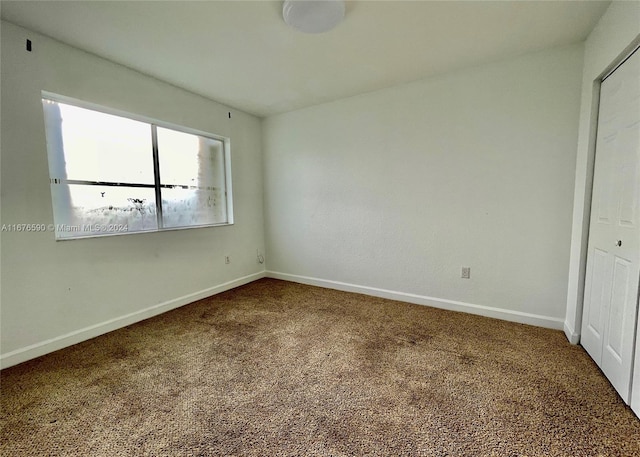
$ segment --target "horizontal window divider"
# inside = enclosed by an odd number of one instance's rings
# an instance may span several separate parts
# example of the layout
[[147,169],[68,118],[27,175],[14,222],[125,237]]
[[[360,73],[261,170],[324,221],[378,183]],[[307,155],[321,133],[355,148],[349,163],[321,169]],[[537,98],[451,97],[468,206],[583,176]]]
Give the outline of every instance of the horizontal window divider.
[[183,185],[165,184],[161,184],[160,187],[163,188],[170,189],[203,190],[215,190],[219,189],[218,187],[208,186],[195,186]]
[[118,182],[100,181],[78,180],[53,178],[49,181],[53,184],[70,184],[79,185],[102,186],[125,187],[152,188],[156,187],[153,183],[149,184],[139,183],[124,183]]
[[[53,184],[70,184],[79,185],[102,186],[125,187],[154,188],[155,184],[133,183],[125,183],[105,181],[74,180],[66,179],[54,178],[49,181]],[[201,190],[217,190],[220,188],[213,186],[197,186],[173,184],[161,184],[159,188],[170,189]]]

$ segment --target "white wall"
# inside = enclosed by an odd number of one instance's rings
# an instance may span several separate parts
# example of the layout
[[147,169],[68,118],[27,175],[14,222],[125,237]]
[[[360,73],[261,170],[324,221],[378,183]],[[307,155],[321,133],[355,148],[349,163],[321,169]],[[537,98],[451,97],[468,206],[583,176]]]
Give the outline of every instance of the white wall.
[[599,81],[631,49],[640,42],[640,2],[630,2],[614,1],[607,10],[587,39],[585,45],[584,67],[582,77],[582,87],[579,132],[577,148],[571,246],[566,313],[564,329],[570,341],[576,344],[579,340],[582,318],[582,309],[587,240],[591,200],[591,185],[593,173],[593,164],[595,145],[596,122],[598,109]]
[[[90,337],[222,290],[263,276],[265,268],[256,261],[256,249],[264,249],[261,132],[260,119],[232,109],[2,21],[1,192],[1,224],[53,223],[41,98],[41,89],[160,120],[230,137],[235,220],[232,226],[55,242],[53,233],[2,233],[1,246],[1,332],[2,365],[7,366]],[[27,37],[33,41],[33,53],[24,51]],[[224,255],[231,255],[231,264],[224,265]]]
[[[456,309],[562,329],[565,312],[581,76],[583,47],[579,44],[554,49],[267,118],[263,126],[265,161],[265,206],[268,274],[277,277]],[[471,280],[460,279],[461,266],[471,266]]]

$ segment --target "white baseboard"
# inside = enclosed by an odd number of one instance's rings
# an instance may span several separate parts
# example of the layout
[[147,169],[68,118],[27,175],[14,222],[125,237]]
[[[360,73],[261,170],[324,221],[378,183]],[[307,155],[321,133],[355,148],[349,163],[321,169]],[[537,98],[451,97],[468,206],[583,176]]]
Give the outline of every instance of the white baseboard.
[[196,301],[237,287],[265,277],[265,272],[259,272],[193,293],[186,295],[119,317],[72,332],[0,355],[0,368],[6,368],[81,342],[146,319]]
[[449,310],[462,312],[514,322],[559,330],[563,330],[563,319],[540,315],[473,304],[445,299],[400,292],[328,280],[271,271],[266,271],[266,277],[322,287],[344,291],[357,293],[411,303]]
[[6,368],[81,342],[163,313],[187,304],[249,283],[265,277],[351,292],[455,311],[463,312],[515,322],[560,330],[563,330],[572,344],[577,344],[579,337],[562,319],[462,302],[346,283],[271,271],[265,271],[246,276],[165,302],[122,316],[22,348],[0,355],[0,368]]
[[574,329],[571,327],[567,321],[565,321],[563,327],[564,332],[566,336],[570,343],[575,345],[579,343],[580,339],[580,334],[576,333]]

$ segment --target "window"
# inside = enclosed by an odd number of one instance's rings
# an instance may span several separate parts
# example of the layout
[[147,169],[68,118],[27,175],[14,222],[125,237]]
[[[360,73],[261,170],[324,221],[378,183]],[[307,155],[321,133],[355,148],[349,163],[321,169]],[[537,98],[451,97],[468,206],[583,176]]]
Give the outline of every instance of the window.
[[90,109],[57,96],[43,95],[43,101],[56,239],[61,239],[231,224],[232,220],[229,156],[229,139],[185,128],[144,121],[128,115],[123,116],[107,113],[105,109]]

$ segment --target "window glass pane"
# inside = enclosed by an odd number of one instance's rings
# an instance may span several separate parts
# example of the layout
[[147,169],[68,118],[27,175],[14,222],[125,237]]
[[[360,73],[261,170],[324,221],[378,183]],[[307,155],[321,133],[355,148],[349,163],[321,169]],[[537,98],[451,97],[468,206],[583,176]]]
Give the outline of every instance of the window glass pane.
[[56,238],[63,238],[153,230],[158,229],[155,202],[155,192],[153,188],[114,186],[51,184],[52,189],[56,230]]
[[48,139],[50,154],[50,166],[52,161],[60,161],[51,171],[51,178],[88,181],[154,184],[151,126],[145,123],[113,115],[48,100],[44,100],[47,130],[59,133],[53,135],[49,134]]
[[219,187],[224,188],[224,145],[222,141],[159,127],[157,129],[161,185],[183,185],[201,187]]
[[227,222],[226,213],[226,200],[223,192],[219,189],[208,188],[200,190],[196,189],[170,188],[162,188],[162,208],[163,224],[165,228],[171,228],[204,225],[219,224]]
[[163,224],[166,228],[225,223],[227,219],[227,210],[225,188],[224,142],[218,140],[159,127],[157,131],[163,218]]

